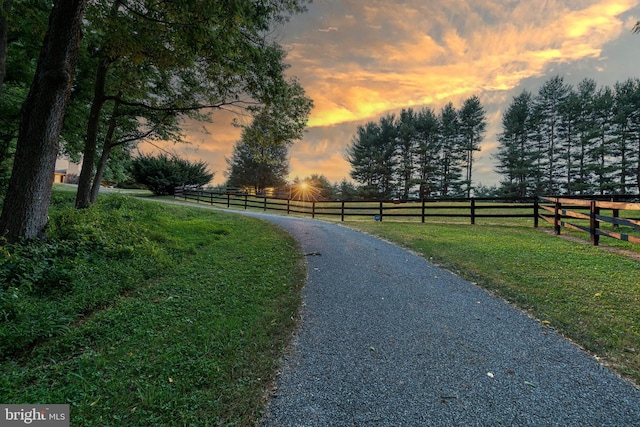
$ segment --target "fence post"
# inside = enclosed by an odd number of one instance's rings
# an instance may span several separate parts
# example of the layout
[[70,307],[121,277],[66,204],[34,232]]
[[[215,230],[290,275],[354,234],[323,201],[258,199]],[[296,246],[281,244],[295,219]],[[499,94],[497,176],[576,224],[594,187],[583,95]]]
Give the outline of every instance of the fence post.
[[470,206],[471,212],[470,216],[471,218],[471,225],[475,225],[475,198],[471,198],[471,202]]
[[380,201],[379,204],[379,214],[380,220],[382,223],[383,217],[383,201]]
[[534,228],[538,228],[539,226],[539,200],[540,199],[536,198],[534,200]]
[[263,208],[266,213],[267,209],[267,198],[265,195],[264,199],[264,203]]
[[244,209],[247,210],[248,206],[248,194],[244,194]]
[[230,194],[231,193],[227,192],[227,208],[230,208]]
[[213,201],[214,199],[214,191],[211,191],[210,194],[210,203],[213,207],[214,201]]
[[290,213],[290,205],[291,199],[289,199],[291,198],[287,199],[287,215],[291,214]]
[[341,201],[341,221],[344,222],[345,212],[345,203],[344,201],[345,200]]
[[421,215],[421,222],[424,223],[425,223],[425,199],[423,195],[422,199],[421,208],[422,206]]
[[560,203],[556,200],[555,204],[554,215],[554,230],[556,235],[560,235],[561,233],[560,217],[561,203]]
[[315,208],[316,202],[314,199],[312,202],[312,218],[315,218]]
[[597,230],[599,227],[599,222],[596,217],[596,215],[599,215],[600,208],[597,206],[597,202],[594,200],[592,200],[590,206],[590,236],[591,244],[598,247],[599,241],[599,235],[597,234]]

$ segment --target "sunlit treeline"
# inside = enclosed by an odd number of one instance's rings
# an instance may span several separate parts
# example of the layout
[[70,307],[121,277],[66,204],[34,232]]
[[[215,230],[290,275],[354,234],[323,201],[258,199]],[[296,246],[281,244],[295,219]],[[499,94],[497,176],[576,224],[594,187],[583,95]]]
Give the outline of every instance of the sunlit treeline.
[[502,120],[502,131],[498,137],[499,146],[496,171],[503,176],[500,189],[505,195],[522,196],[549,194],[627,194],[640,193],[640,79],[631,79],[616,83],[613,88],[605,86],[599,87],[593,79],[585,79],[575,86],[566,84],[562,77],[556,76],[546,81],[535,94],[525,91],[515,97],[504,113]]
[[472,177],[474,153],[479,150],[486,128],[485,111],[477,95],[467,99],[458,110],[449,102],[437,115],[432,108],[424,108],[417,112],[412,109],[403,109],[399,115],[389,114],[381,118],[378,123],[370,122],[358,127],[347,152],[347,158],[351,165],[351,177],[361,185],[360,190],[364,197],[387,198],[396,197],[402,199],[437,196],[469,196],[472,191]]

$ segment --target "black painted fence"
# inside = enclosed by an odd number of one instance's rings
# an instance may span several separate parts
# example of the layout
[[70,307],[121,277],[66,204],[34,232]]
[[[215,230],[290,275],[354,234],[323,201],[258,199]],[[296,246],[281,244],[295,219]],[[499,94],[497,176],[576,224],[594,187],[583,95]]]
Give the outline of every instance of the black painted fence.
[[[232,190],[228,191],[181,188],[176,188],[174,198],[237,209],[256,209],[317,217],[340,217],[342,222],[347,217],[369,218],[378,221],[382,221],[387,218],[399,218],[424,222],[431,218],[468,218],[470,224],[475,224],[478,218],[531,218],[533,227],[538,227],[540,219],[554,224],[555,234],[560,234],[561,227],[590,233],[591,244],[598,245],[600,235],[640,244],[640,217],[640,205],[638,196],[581,196],[582,198],[570,197],[508,198],[468,198],[426,199],[418,201],[401,201],[397,200],[383,201],[374,200],[362,201],[335,201],[295,200],[287,198],[248,194]],[[601,228],[600,223],[611,224],[614,230],[606,230]],[[601,214],[604,209],[612,209],[611,217]],[[620,226],[631,231],[623,233],[617,230]],[[627,216],[620,216],[621,211]]]

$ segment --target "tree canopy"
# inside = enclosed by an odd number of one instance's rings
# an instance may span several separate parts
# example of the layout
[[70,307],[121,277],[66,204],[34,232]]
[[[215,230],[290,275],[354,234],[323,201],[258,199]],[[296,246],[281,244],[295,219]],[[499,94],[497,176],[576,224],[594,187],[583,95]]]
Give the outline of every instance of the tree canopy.
[[412,197],[442,196],[447,197],[470,194],[472,190],[472,175],[474,160],[474,152],[479,151],[486,127],[485,111],[476,95],[466,100],[458,111],[450,102],[442,108],[439,114],[426,107],[417,112],[412,109],[403,109],[398,117],[392,114],[381,117],[379,123],[370,122],[358,127],[347,150],[347,159],[351,165],[351,177],[361,185],[360,191],[364,197],[388,199],[394,197],[407,200]]
[[[72,99],[59,109],[62,116],[70,105],[63,127],[46,130],[57,141],[41,156],[34,152],[20,161],[35,170],[54,163],[58,152],[58,136],[62,135],[62,148],[74,158],[83,158],[75,206],[82,208],[92,203],[115,149],[119,158],[143,139],[183,140],[182,124],[185,119],[210,120],[215,111],[223,109],[247,113],[259,120],[271,117],[273,139],[263,144],[285,144],[300,135],[306,124],[311,104],[297,80],[286,75],[286,54],[273,36],[273,29],[293,14],[304,11],[307,0],[232,1],[206,0],[169,0],[160,2],[148,0],[95,0],[87,3],[86,8],[73,16],[80,26],[67,26],[77,31],[77,38],[66,33],[66,47],[76,46],[78,56],[67,74],[72,77],[77,68],[78,77],[73,82]],[[20,113],[16,109],[27,96],[25,88],[38,81],[39,73],[31,63],[35,51],[44,52],[42,37],[47,26],[46,19],[70,0],[56,2],[54,10],[47,1],[3,0],[3,11],[13,8],[11,15],[0,13],[0,33],[0,93],[3,102],[0,120],[0,161],[6,164],[14,150]],[[42,182],[36,192],[40,211],[46,212],[51,190],[51,182]],[[5,198],[5,210],[13,212],[16,224],[28,221],[30,208],[17,215],[13,196]],[[26,182],[25,170],[14,170],[15,182]],[[19,66],[6,68],[2,66],[5,61]],[[42,231],[44,225],[41,220],[35,227]],[[2,233],[6,233],[6,213]],[[13,14],[24,9],[25,13]]]
[[[107,134],[110,126],[124,122],[138,122],[138,139],[131,136],[124,139],[129,142],[152,137],[171,138],[179,142],[182,137],[178,124],[182,116],[207,121],[214,109],[244,109],[257,116],[270,115],[287,132],[304,128],[308,112],[304,110],[309,102],[296,80],[285,78],[285,51],[268,35],[272,26],[284,20],[289,14],[302,10],[301,2],[289,1],[252,2],[248,1],[229,2],[211,1],[129,2],[121,0],[96,2],[87,12],[90,32],[87,37],[87,55],[93,59],[93,95],[88,115],[86,136],[83,142],[83,168],[81,172],[76,207],[85,207],[95,199],[100,173],[111,148],[118,140],[98,141],[101,123]],[[113,105],[111,111],[102,112],[107,103]],[[97,165],[86,159],[96,159]],[[100,144],[102,149],[97,162]]]

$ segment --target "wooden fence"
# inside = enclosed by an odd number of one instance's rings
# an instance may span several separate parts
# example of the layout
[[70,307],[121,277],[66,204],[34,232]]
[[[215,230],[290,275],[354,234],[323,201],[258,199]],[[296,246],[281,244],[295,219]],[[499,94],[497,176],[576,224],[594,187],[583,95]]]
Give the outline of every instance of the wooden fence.
[[[640,218],[633,217],[636,211],[640,213],[640,203],[629,202],[624,200],[637,200],[639,196],[616,196],[607,200],[590,200],[566,197],[514,198],[426,199],[419,201],[334,201],[294,200],[286,198],[247,194],[231,191],[209,191],[200,189],[176,188],[175,198],[231,208],[258,209],[265,211],[276,211],[311,216],[340,217],[342,222],[347,217],[370,218],[380,222],[387,218],[398,218],[419,220],[424,223],[429,218],[468,218],[470,224],[475,224],[477,218],[531,218],[534,227],[538,227],[540,218],[554,225],[555,234],[560,234],[562,227],[589,233],[592,245],[598,245],[600,235],[640,244]],[[612,210],[611,216],[602,215],[602,210]],[[603,229],[601,223],[611,224],[611,229]],[[621,232],[621,228],[628,230],[636,235]],[[620,217],[622,211],[626,216]],[[571,218],[572,222],[565,220]]]
[[[541,218],[554,225],[555,233],[559,235],[562,227],[589,233],[591,245],[598,245],[600,236],[604,236],[634,243],[640,245],[640,237],[628,233],[640,231],[640,203],[634,203],[618,201],[593,200],[552,197],[541,197],[539,206],[542,211],[551,213],[552,215],[540,214]],[[603,210],[611,210],[611,216],[603,215]],[[608,224],[610,229],[603,229],[602,223]],[[622,227],[630,230],[625,233],[620,232]],[[623,211],[627,217],[620,217]],[[571,218],[571,222],[565,220]]]
[[381,222],[386,218],[411,218],[425,222],[427,218],[446,217],[468,218],[471,224],[475,224],[477,218],[531,218],[537,227],[538,217],[538,200],[534,198],[518,199],[475,198],[467,199],[427,199],[420,201],[334,201],[294,200],[283,198],[259,196],[232,192],[177,188],[175,194],[176,198],[232,208],[270,210],[297,214],[308,215],[314,218],[318,216],[339,216],[342,222],[347,217],[367,217]]

